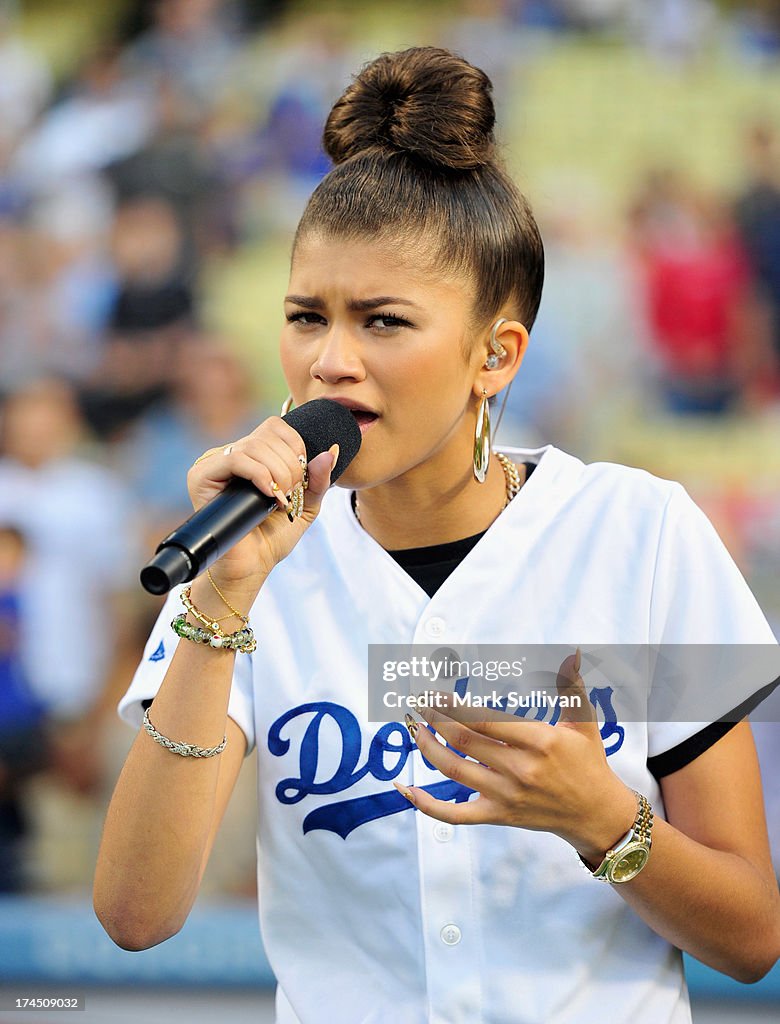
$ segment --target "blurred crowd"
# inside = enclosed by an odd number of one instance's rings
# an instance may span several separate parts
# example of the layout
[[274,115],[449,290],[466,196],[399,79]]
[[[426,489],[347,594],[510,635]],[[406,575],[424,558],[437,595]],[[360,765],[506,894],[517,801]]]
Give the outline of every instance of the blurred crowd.
[[[259,390],[243,355],[210,321],[203,283],[208,270],[273,237],[288,236],[307,197],[329,167],[319,145],[323,117],[357,65],[370,54],[344,18],[316,6],[289,15],[284,4],[229,0],[161,0],[125,5],[114,35],[82,57],[72,73],[60,78],[18,29],[19,4],[0,0],[0,893],[53,885],[51,871],[27,855],[30,782],[44,776],[55,789],[96,809],[112,783],[105,766],[122,762],[100,745],[158,606],[138,591],[137,570],[159,539],[189,513],[185,472],[202,450],[245,433],[278,406],[273,386]],[[522,442],[551,441],[585,454],[589,405],[634,389],[649,409],[674,417],[725,418],[780,408],[780,125],[758,117],[743,126],[743,181],[735,194],[712,193],[673,163],[649,168],[637,179],[618,239],[607,242],[585,224],[576,203],[541,215],[548,254],[548,284],[531,351],[507,407],[507,426]],[[715,44],[752,63],[780,61],[780,17],[774,2],[736,4],[727,16],[708,0],[479,0],[439,14],[435,39],[488,69],[505,106],[521,101],[512,93],[513,64],[545,38],[603,33],[679,66]],[[775,538],[770,558],[780,563],[780,493],[760,534]]]

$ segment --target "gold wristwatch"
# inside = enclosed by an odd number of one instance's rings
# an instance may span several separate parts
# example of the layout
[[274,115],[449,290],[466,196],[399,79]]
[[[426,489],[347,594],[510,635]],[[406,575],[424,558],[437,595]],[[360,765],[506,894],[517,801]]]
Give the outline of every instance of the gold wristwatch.
[[608,851],[600,864],[596,868],[580,856],[581,860],[594,877],[614,883],[621,883],[629,881],[637,876],[645,866],[649,858],[651,846],[651,833],[653,821],[653,812],[647,799],[641,794],[635,791],[638,803],[637,817],[631,829],[615,846]]

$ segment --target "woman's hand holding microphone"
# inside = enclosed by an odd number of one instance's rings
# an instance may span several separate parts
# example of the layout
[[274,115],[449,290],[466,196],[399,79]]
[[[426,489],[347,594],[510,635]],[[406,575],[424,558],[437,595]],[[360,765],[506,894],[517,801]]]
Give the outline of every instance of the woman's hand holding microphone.
[[[280,511],[266,517],[262,524],[234,545],[210,567],[211,578],[228,601],[246,612],[272,569],[289,554],[318,515],[323,497],[330,486],[331,474],[339,456],[339,445],[335,444],[306,464],[306,450],[302,438],[292,426],[280,417],[273,415],[246,436],[222,448],[215,448],[201,456],[191,468],[187,476],[188,491],[196,511],[225,489],[232,478],[246,478],[263,494],[276,499]],[[193,600],[196,605],[216,614],[220,604],[213,587],[200,576],[192,585]],[[307,480],[308,484],[304,490],[302,512],[291,521],[284,512],[289,506],[293,490]]]

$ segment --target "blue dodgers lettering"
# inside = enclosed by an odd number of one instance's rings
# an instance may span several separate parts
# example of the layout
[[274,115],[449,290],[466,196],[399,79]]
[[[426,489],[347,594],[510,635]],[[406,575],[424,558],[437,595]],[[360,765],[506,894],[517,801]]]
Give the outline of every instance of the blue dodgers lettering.
[[[391,722],[384,725],[378,730],[370,744],[367,763],[369,772],[374,778],[383,781],[389,781],[393,779],[399,774],[406,762],[408,756],[415,747],[409,736],[409,732],[405,725],[397,722]],[[385,760],[385,753],[399,754],[392,766],[387,766]],[[401,738],[400,743],[390,742],[394,733],[398,733]]]
[[[417,809],[401,794],[393,788],[393,790],[335,803],[317,808],[308,814],[303,822],[303,834],[318,829],[333,831],[346,840],[349,833],[359,826],[375,819],[399,812]],[[452,780],[445,781],[417,787],[429,793],[435,798],[447,801],[453,800],[457,803],[467,801],[474,790]]]
[[[307,703],[291,708],[271,724],[268,735],[268,749],[273,756],[282,757],[290,753],[291,741],[282,735],[286,727],[295,720],[309,718],[302,737],[298,754],[299,775],[280,779],[274,793],[281,803],[292,805],[311,795],[330,795],[347,791],[367,775],[381,782],[389,782],[401,773],[410,754],[418,749],[404,725],[398,722],[384,723],[371,738],[365,764],[359,765],[363,739],[359,721],[349,709],[334,702],[323,701]],[[386,816],[415,808],[409,801],[394,789],[321,805],[305,816],[302,827],[304,834],[316,830],[332,831],[344,839],[360,825]],[[591,689],[590,701],[605,716],[601,732],[603,740],[618,737],[606,750],[608,757],[623,745],[625,731],[618,723],[611,699],[612,687]],[[420,787],[440,800],[466,802],[475,790],[446,778],[439,782]],[[329,731],[328,748],[340,749],[339,763],[329,778],[318,778],[320,742],[323,725]],[[448,743],[449,748],[460,757],[465,756]],[[427,759],[422,758],[428,769],[434,767]]]
[[[357,719],[347,708],[332,702],[311,702],[290,709],[271,725],[268,738],[268,747],[271,754],[278,756],[286,754],[290,746],[290,741],[282,738],[281,733],[285,725],[292,720],[311,713],[312,717],[301,742],[299,758],[300,777],[281,779],[276,788],[276,796],[282,803],[293,804],[311,794],[330,794],[340,792],[354,785],[369,772],[369,761],[361,769],[357,769],[361,748],[361,731]],[[316,781],[319,753],[319,736],[322,723],[326,718],[334,721],[340,731],[342,752],[339,765],[331,778],[320,782]]]
[[[625,737],[625,728],[618,724],[615,710],[612,703],[613,688],[609,686],[605,687],[593,687],[589,693],[589,699],[597,713],[600,709],[604,717],[604,722],[600,729],[600,734],[605,746],[605,752],[608,757],[617,752],[622,747]],[[608,745],[607,741],[616,736],[614,743]]]
[[[283,756],[289,752],[291,744],[281,733],[295,719],[311,716],[301,741],[299,755],[299,776],[283,778],[276,786],[275,795],[282,804],[295,804],[307,796],[334,794],[350,788],[367,775],[381,781],[390,781],[401,773],[408,757],[417,748],[404,725],[398,722],[384,723],[370,741],[366,763],[359,767],[362,737],[359,721],[349,709],[332,702],[310,702],[290,709],[272,723],[268,736],[268,749],[273,756]],[[303,820],[303,833],[316,829],[333,831],[344,838],[360,824],[414,807],[394,789],[386,792],[320,806]],[[339,765],[328,779],[318,779],[320,733],[325,722],[336,725],[341,745]],[[461,801],[468,799],[473,790],[450,780],[423,787],[443,799]],[[434,767],[423,757],[426,767]]]
[[[269,728],[268,751],[275,756],[284,756],[290,748],[290,741],[282,737],[282,730],[292,720],[308,715],[312,716],[301,742],[299,757],[299,777],[287,777],[278,783],[275,792],[280,802],[287,804],[296,803],[310,794],[333,794],[348,789],[368,774],[380,781],[390,781],[401,773],[410,753],[417,749],[404,725],[397,722],[386,723],[379,728],[371,741],[366,762],[362,767],[358,767],[361,752],[362,736],[360,725],[353,713],[343,706],[332,702],[311,702],[292,708],[277,719]],[[341,754],[339,765],[329,779],[318,780],[320,732],[324,722],[334,722],[340,732]],[[396,755],[392,764],[386,764],[385,757],[387,753]],[[397,732],[401,742],[392,742],[391,738]],[[434,768],[427,760],[423,759],[427,767]]]

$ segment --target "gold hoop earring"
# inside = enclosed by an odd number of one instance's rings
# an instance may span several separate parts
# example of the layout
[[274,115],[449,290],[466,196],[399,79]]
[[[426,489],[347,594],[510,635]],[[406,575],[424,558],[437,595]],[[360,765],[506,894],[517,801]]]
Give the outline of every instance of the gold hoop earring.
[[292,394],[289,394],[282,404],[280,412],[280,416],[284,416],[288,414],[294,406]]
[[499,318],[491,329],[489,343],[491,351],[486,360],[485,367],[490,370],[496,369],[500,360],[506,356],[507,352],[496,336],[498,330],[503,324],[509,321],[505,318]]
[[490,449],[491,439],[489,405],[486,389],[483,388],[477,416],[473,456],[473,470],[475,478],[479,483],[484,483],[490,459]]

